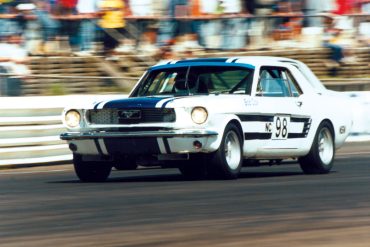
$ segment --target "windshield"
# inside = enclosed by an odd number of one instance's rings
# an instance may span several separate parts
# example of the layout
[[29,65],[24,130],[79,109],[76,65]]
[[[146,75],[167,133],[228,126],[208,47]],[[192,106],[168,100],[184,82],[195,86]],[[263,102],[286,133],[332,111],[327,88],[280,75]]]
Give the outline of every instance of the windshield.
[[142,81],[133,96],[176,95],[210,94],[222,93],[235,94],[250,94],[253,80],[253,69],[243,67],[231,66],[185,66],[183,67],[156,69],[152,70]]

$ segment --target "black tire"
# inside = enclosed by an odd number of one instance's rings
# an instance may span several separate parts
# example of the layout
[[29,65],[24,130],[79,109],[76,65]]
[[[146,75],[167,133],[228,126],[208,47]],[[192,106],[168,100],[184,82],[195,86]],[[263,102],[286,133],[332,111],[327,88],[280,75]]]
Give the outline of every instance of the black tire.
[[241,132],[239,128],[233,123],[229,123],[226,127],[224,133],[219,149],[215,152],[210,155],[210,164],[208,164],[208,171],[211,176],[216,178],[227,179],[236,179],[239,175],[242,167],[243,161],[243,141]]
[[299,158],[299,162],[301,168],[305,174],[325,174],[329,173],[332,168],[335,154],[335,147],[333,131],[331,125],[327,122],[322,122],[319,126],[316,133],[312,146],[309,153],[306,156]]
[[73,159],[73,161],[75,172],[78,178],[83,182],[102,182],[106,181],[110,174],[112,167],[110,163],[105,162],[87,161],[83,161],[81,156],[79,155],[74,154]]
[[121,160],[118,161],[114,163],[113,167],[117,170],[136,170],[138,166],[138,165],[135,158],[133,157],[126,157],[125,159]]
[[190,157],[190,160],[186,161],[178,161],[178,167],[182,175],[186,178],[192,180],[196,180],[205,179],[207,176],[207,171],[205,162],[204,157],[205,159],[204,155],[200,154],[197,154]]

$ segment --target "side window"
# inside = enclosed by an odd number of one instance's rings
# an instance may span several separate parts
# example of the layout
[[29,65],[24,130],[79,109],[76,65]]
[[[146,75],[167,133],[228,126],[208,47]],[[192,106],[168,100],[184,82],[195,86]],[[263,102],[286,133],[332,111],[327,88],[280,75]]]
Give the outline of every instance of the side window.
[[296,80],[289,70],[285,70],[285,76],[289,86],[291,93],[292,97],[299,97],[302,93],[302,91],[298,84]]
[[262,67],[260,71],[260,77],[257,88],[257,96],[272,97],[288,97],[290,96],[289,85],[287,84],[287,80],[284,79],[282,68],[274,67]]
[[290,72],[286,68],[276,67],[265,67],[261,67],[260,73],[260,77],[259,82],[257,88],[257,96],[272,97],[297,97],[303,93],[299,86],[297,82]]

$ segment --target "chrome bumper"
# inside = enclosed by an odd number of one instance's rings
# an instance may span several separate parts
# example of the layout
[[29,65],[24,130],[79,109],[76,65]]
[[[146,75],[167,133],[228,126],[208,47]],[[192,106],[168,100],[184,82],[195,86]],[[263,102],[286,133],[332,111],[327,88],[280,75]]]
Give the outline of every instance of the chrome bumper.
[[187,137],[194,138],[214,136],[218,135],[217,131],[199,130],[168,130],[164,131],[146,131],[124,132],[107,132],[101,131],[79,132],[70,132],[62,133],[59,137],[63,140],[83,140],[90,139],[111,138],[135,138],[158,137],[164,137],[168,138],[179,137]]

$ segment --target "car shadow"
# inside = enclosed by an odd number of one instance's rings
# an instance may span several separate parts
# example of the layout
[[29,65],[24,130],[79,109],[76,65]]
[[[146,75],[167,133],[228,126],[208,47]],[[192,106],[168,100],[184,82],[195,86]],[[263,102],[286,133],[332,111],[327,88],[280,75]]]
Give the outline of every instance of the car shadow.
[[[120,173],[124,174],[124,171],[115,171],[114,174],[115,176],[110,178],[103,183],[139,183],[146,182],[150,183],[163,182],[179,182],[202,181],[228,181],[226,180],[212,178],[196,179],[190,179],[184,176],[179,173],[161,174],[132,174],[132,176],[126,173],[124,177],[117,176]],[[240,173],[238,180],[251,179],[259,179],[279,177],[300,176],[304,176],[303,172],[278,171],[270,171],[256,172],[244,171]],[[85,183],[77,180],[53,181],[47,183],[56,184],[74,184],[72,183],[81,184]]]

